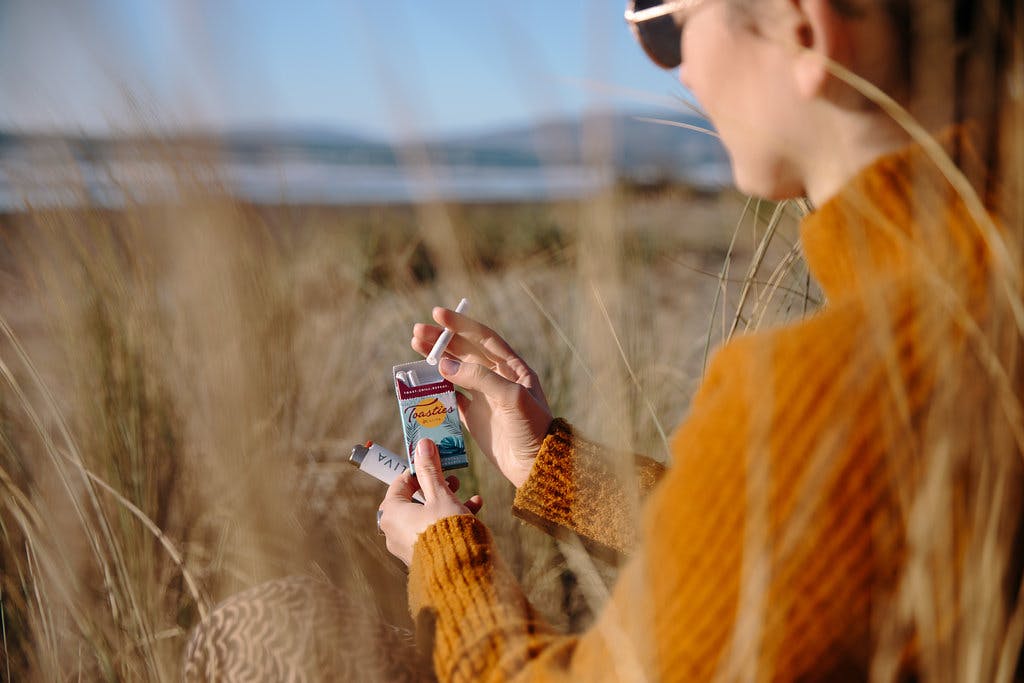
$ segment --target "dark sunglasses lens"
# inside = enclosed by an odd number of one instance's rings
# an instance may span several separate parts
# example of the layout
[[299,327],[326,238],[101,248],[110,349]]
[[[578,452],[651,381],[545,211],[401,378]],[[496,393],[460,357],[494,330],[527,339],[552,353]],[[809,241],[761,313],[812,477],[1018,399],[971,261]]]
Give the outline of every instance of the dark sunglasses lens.
[[[682,63],[681,46],[681,28],[671,14],[638,23],[632,24],[632,29],[638,40],[648,56],[656,63],[664,68],[676,68]],[[660,0],[636,0],[629,3],[634,12],[663,4]]]

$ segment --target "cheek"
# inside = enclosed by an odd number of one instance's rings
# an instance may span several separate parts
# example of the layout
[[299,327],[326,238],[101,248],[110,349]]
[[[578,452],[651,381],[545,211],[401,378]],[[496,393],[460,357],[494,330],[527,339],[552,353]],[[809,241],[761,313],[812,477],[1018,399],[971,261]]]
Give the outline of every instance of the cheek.
[[704,82],[708,65],[703,44],[704,36],[697,31],[692,30],[694,22],[690,21],[685,28],[682,37],[682,62],[678,72],[680,82],[701,102],[705,99]]
[[715,117],[729,107],[729,101],[736,94],[744,79],[743,65],[747,61],[738,38],[726,23],[726,18],[722,16],[721,2],[698,13],[687,21],[682,38],[683,64],[680,68],[680,79],[683,85],[689,89],[716,125]]
[[801,195],[802,189],[786,152],[779,147],[777,139],[782,123],[792,115],[784,104],[787,98],[776,90],[779,85],[779,73],[776,55],[748,29],[738,24],[735,17],[726,16],[725,3],[716,3],[687,21],[683,36],[683,65],[680,69],[680,81],[694,96],[718,132],[730,158],[737,187],[748,194],[775,199]]

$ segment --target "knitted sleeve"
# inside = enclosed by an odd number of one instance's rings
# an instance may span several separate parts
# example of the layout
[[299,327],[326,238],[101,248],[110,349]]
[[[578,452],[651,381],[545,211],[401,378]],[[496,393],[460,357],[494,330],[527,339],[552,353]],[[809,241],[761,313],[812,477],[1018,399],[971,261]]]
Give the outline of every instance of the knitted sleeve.
[[[871,626],[869,602],[879,575],[891,576],[890,567],[879,567],[878,554],[892,556],[893,540],[880,532],[897,526],[878,519],[887,485],[883,416],[892,414],[879,398],[886,375],[883,368],[852,363],[848,354],[858,339],[842,324],[835,330],[818,326],[805,337],[777,344],[771,338],[736,345],[718,354],[689,416],[673,442],[676,463],[650,497],[642,515],[642,538],[593,626],[580,636],[557,636],[540,619],[509,570],[496,558],[493,540],[481,522],[469,515],[445,519],[428,528],[416,542],[409,580],[410,607],[422,633],[433,634],[434,669],[442,682],[496,681],[727,680],[841,680],[866,678]],[[793,360],[820,349],[805,374]],[[823,419],[839,404],[845,419]]]
[[635,475],[626,482],[611,467],[608,449],[578,435],[566,421],[561,418],[554,420],[538,454],[528,479],[517,491],[513,504],[514,514],[556,536],[575,534],[591,552],[612,560],[630,550],[638,542],[639,510],[638,501],[644,500],[665,471],[664,465],[643,456],[626,453],[611,456],[631,459]]

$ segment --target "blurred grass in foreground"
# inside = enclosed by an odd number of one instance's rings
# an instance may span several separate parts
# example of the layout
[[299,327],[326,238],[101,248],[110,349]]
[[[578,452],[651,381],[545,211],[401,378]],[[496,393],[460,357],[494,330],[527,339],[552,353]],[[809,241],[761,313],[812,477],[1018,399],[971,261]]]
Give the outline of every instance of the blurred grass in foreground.
[[[470,297],[473,315],[501,332],[539,372],[554,410],[604,442],[666,458],[665,436],[683,415],[709,349],[736,329],[804,314],[818,302],[794,250],[797,207],[753,205],[727,193],[714,198],[664,190],[650,195],[622,190],[582,200],[551,203],[336,207],[256,207],[209,194],[185,178],[186,198],[172,205],[29,210],[0,218],[3,335],[0,344],[0,600],[4,680],[176,680],[187,632],[220,598],[267,579],[297,572],[325,577],[398,625],[407,623],[404,569],[385,550],[372,521],[384,488],[344,463],[351,445],[371,438],[395,450],[402,441],[389,375],[391,364],[414,359],[408,344],[413,322],[428,320],[431,307]],[[567,629],[584,628],[614,573],[510,518],[511,489],[479,453],[472,450],[461,493],[483,492],[485,519],[530,595],[553,622]]]

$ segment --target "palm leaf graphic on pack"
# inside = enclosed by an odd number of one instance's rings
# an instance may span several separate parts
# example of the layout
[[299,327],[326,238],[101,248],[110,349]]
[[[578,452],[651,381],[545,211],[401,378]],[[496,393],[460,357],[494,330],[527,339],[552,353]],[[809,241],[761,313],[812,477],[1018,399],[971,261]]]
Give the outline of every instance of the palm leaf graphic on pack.
[[463,438],[455,436],[446,436],[437,443],[438,449],[441,456],[461,455],[465,453],[465,446]]

